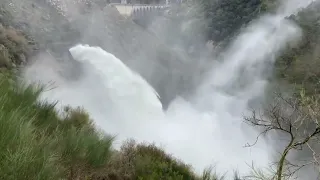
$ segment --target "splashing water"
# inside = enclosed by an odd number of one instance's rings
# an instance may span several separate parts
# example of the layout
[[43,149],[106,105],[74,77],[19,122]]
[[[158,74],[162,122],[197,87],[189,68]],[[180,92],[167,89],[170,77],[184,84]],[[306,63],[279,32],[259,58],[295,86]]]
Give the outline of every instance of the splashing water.
[[[255,141],[258,132],[242,124],[242,114],[247,112],[249,101],[263,96],[264,90],[267,84],[265,70],[267,66],[272,66],[276,57],[289,41],[298,39],[301,32],[297,26],[285,19],[283,12],[278,14],[265,16],[254,22],[237,37],[227,51],[223,60],[212,69],[194,96],[189,101],[178,97],[170,106],[167,112],[163,112],[156,93],[140,76],[133,72],[114,56],[98,47],[92,47],[85,45],[78,45],[70,49],[73,59],[83,64],[83,75],[78,81],[68,82],[58,75],[49,63],[56,63],[45,57],[45,61],[37,62],[25,69],[25,79],[32,81],[40,81],[44,83],[55,80],[57,88],[44,93],[42,98],[50,101],[59,100],[61,105],[84,106],[99,127],[109,133],[118,135],[115,146],[119,148],[120,142],[128,138],[133,138],[139,141],[155,142],[165,148],[167,152],[194,166],[198,173],[207,166],[216,163],[218,172],[224,172],[238,169],[240,173],[247,174],[250,169],[245,163],[254,162],[256,166],[267,167],[270,162],[269,157],[272,153],[272,149],[262,140],[255,146],[251,148],[243,148],[246,143]],[[289,12],[294,12],[298,7],[291,8]]]
[[116,114],[117,117],[122,114],[124,108],[127,109],[125,115],[124,119],[130,118],[137,119],[141,119],[143,115],[147,115],[147,118],[161,116],[163,115],[162,109],[162,105],[159,99],[159,96],[155,90],[139,75],[132,71],[124,64],[117,58],[113,55],[105,51],[98,47],[91,47],[87,45],[85,46],[81,45],[77,45],[69,50],[73,58],[81,62],[92,64],[94,64],[94,69],[99,72],[103,78],[103,87],[105,87],[107,91],[106,95],[109,97],[108,103],[112,103],[112,112]]

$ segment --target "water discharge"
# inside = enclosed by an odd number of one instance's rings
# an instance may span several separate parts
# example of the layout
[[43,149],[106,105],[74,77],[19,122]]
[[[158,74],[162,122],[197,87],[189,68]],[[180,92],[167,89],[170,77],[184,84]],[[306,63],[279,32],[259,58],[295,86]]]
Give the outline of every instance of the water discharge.
[[[279,13],[275,15],[266,15],[260,18],[247,27],[234,41],[225,53],[224,57],[214,66],[192,98],[188,99],[178,98],[172,102],[167,111],[163,112],[156,93],[138,74],[133,72],[114,56],[98,47],[91,47],[87,45],[76,45],[69,50],[75,61],[79,61],[83,66],[83,76],[76,81],[70,82],[59,76],[57,71],[50,63],[56,63],[53,59],[47,58],[37,61],[26,69],[24,74],[26,79],[32,81],[41,81],[42,83],[55,82],[56,88],[43,94],[42,98],[51,101],[59,100],[60,105],[83,106],[88,111],[98,127],[109,133],[117,135],[116,147],[120,146],[122,141],[130,137],[140,141],[154,142],[185,162],[191,164],[199,172],[209,165],[217,164],[217,171],[221,173],[237,169],[240,173],[247,174],[251,170],[246,163],[254,162],[257,167],[268,167],[273,150],[262,139],[255,147],[245,149],[244,145],[255,141],[258,132],[243,124],[242,115],[248,111],[248,103],[253,100],[262,98],[268,81],[266,79],[268,73],[267,68],[272,67],[275,59],[288,42],[298,40],[301,34],[300,30],[295,24],[283,18],[288,14]],[[289,3],[285,10],[290,14],[300,8]]]

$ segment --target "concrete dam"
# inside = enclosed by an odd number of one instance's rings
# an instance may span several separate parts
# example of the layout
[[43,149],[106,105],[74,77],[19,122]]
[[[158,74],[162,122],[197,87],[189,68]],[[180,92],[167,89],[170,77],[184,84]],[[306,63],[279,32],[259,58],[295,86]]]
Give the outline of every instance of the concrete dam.
[[160,16],[171,6],[168,4],[132,4],[114,3],[110,3],[109,6],[115,7],[121,15],[125,16],[124,17],[132,19],[135,23],[144,27],[151,23],[154,17]]

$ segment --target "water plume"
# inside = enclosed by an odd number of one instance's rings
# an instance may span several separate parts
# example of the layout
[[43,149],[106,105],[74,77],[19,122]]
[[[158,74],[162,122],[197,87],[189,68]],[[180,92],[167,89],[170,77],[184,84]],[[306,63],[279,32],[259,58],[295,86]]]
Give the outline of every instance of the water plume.
[[[59,100],[60,105],[83,106],[88,111],[98,127],[109,133],[118,135],[114,146],[119,147],[122,141],[128,138],[133,138],[139,141],[154,142],[185,162],[191,164],[199,172],[209,165],[217,163],[217,171],[222,173],[237,169],[242,174],[247,174],[250,170],[246,163],[254,162],[257,167],[268,167],[270,160],[273,151],[263,139],[255,147],[245,149],[244,144],[254,141],[259,132],[243,124],[242,117],[243,113],[247,112],[250,101],[261,100],[264,94],[264,90],[268,83],[266,79],[269,73],[268,68],[272,68],[275,59],[288,42],[298,39],[301,34],[300,29],[295,24],[283,18],[288,15],[279,10],[279,14],[271,15],[265,15],[252,23],[237,37],[226,51],[224,57],[211,70],[198,88],[197,92],[189,99],[177,98],[170,105],[167,111],[162,116],[162,109],[158,102],[157,96],[152,88],[137,74],[128,69],[123,73],[123,69],[119,71],[110,71],[109,67],[121,62],[118,58],[98,47],[93,47],[82,45],[78,45],[69,49],[74,59],[82,64],[83,72],[82,77],[76,81],[70,82],[58,75],[57,69],[53,69],[48,63],[58,63],[53,60],[46,59],[46,64],[38,60],[25,69],[24,76],[28,81],[40,81],[44,83],[55,81],[57,88],[44,93],[42,98],[50,101]],[[301,7],[283,6],[287,8],[286,12],[292,12]],[[127,99],[122,97],[133,90],[137,91]],[[111,82],[118,78],[119,82]],[[132,79],[141,79],[138,82]],[[139,113],[134,113],[137,109]]]

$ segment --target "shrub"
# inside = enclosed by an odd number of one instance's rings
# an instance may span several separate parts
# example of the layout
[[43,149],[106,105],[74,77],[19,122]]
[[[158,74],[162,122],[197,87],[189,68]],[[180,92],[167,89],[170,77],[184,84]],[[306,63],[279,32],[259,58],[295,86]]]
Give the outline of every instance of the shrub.
[[319,55],[320,30],[318,20],[320,16],[318,12],[320,8],[320,2],[315,2],[309,6],[310,7],[305,8],[295,15],[290,16],[289,18],[300,26],[303,32],[303,36],[300,43],[294,45],[290,45],[282,55],[277,59],[276,66],[276,72],[278,77],[285,80],[291,84],[295,84],[297,87],[297,94],[299,97],[299,90],[303,87],[308,95],[320,94],[320,85],[319,80],[320,72],[318,68],[319,64],[320,53]]
[[29,50],[28,47],[28,42],[24,35],[20,32],[14,29],[9,27],[4,27],[1,23],[0,26],[0,67],[4,67],[11,68],[13,64],[18,65],[22,64],[20,63],[26,63],[23,61],[26,61],[26,56]]
[[169,155],[163,150],[152,144],[136,143],[132,140],[125,143],[119,151],[112,150],[112,145],[113,137],[99,131],[95,129],[92,121],[83,108],[78,108],[74,109],[67,107],[60,113],[54,109],[57,103],[40,102],[38,99],[44,87],[31,85],[17,85],[17,79],[13,78],[13,73],[6,71],[0,74],[0,178],[9,180],[22,179],[38,180],[63,179],[96,180],[156,180],[160,179],[169,180],[214,180],[219,178],[216,175],[208,171],[201,177],[195,175],[190,166],[183,163]]
[[[15,96],[10,79],[3,75],[1,75],[0,94],[0,102],[1,106],[0,111],[0,168],[0,179],[6,179],[10,180],[21,179],[57,179],[60,174],[57,163],[55,159],[55,153],[51,153],[51,148],[54,147],[55,142],[48,137],[42,135],[42,134],[37,135],[33,132],[37,129],[32,124],[34,112],[32,106],[33,102],[31,99],[23,98],[19,103],[19,96]],[[24,95],[28,94],[27,90]]]
[[114,156],[111,162],[108,167],[109,171],[103,176],[110,178],[122,179],[153,180],[163,179],[170,180],[179,180],[179,179],[183,180],[187,179],[188,180],[197,179],[197,177],[192,171],[190,167],[179,161],[167,154],[161,149],[152,144],[137,144],[134,140],[130,140],[123,144],[120,151]]
[[0,179],[31,179],[55,179],[64,178],[75,179],[79,176],[90,175],[97,169],[106,165],[112,152],[111,145],[113,138],[107,135],[95,131],[87,113],[79,108],[74,110],[70,109],[65,112],[66,116],[62,118],[54,108],[56,104],[51,104],[37,101],[42,89],[34,86],[15,86],[15,79],[13,79],[11,74],[0,74],[0,105],[1,103],[0,114]]

